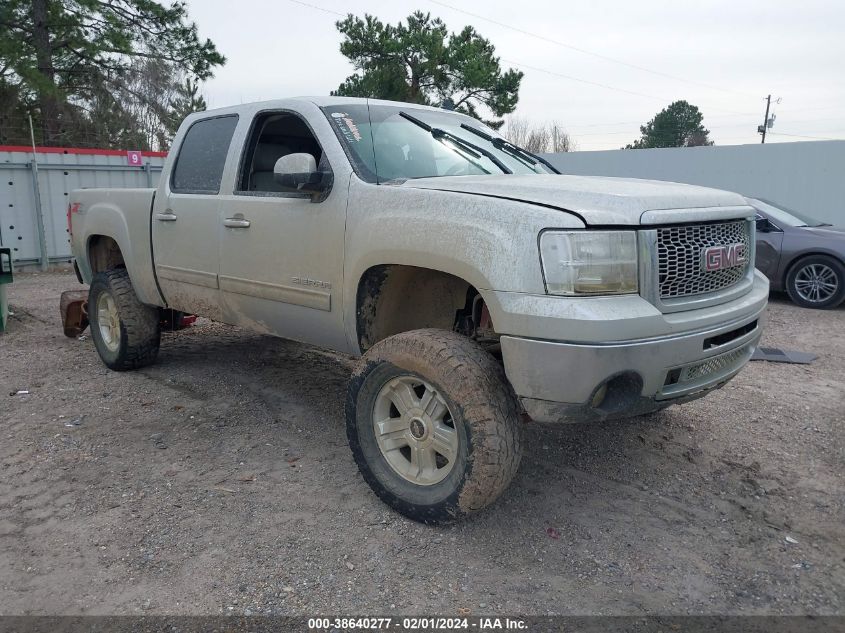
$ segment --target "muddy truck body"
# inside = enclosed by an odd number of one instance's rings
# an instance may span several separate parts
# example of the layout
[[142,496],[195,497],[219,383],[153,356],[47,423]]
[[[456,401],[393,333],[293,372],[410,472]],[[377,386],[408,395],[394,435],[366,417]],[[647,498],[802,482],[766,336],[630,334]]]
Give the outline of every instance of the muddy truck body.
[[272,101],[192,114],[181,124],[156,189],[93,189],[73,191],[69,212],[73,251],[81,280],[90,285],[87,308],[94,343],[104,363],[114,370],[135,369],[155,361],[163,314],[191,314],[361,357],[347,387],[346,422],[350,446],[364,478],[384,501],[409,517],[428,522],[450,520],[484,508],[504,491],[517,469],[521,453],[520,427],[528,418],[545,423],[604,420],[647,413],[706,395],[738,374],[761,339],[769,282],[754,269],[754,210],[737,194],[675,183],[562,175],[543,159],[512,144],[475,119],[438,109],[382,101],[319,97]]

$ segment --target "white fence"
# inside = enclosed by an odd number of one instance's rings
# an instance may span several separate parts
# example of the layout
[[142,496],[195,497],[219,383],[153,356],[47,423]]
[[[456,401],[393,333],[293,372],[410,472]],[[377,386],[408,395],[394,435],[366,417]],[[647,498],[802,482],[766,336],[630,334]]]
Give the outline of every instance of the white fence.
[[845,141],[815,141],[731,146],[578,152],[547,155],[548,159],[562,172],[572,174],[644,178],[689,183],[733,191],[749,196],[764,198],[833,224],[845,225]]
[[[566,174],[620,176],[685,182],[735,191],[750,196],[762,197],[809,214],[827,222],[845,225],[845,140],[751,145],[565,153],[548,155],[549,160]],[[0,246],[11,247],[13,260],[17,266],[69,261],[70,255],[66,218],[69,193],[74,189],[89,187],[155,187],[165,158],[161,153],[144,154],[138,159],[123,151],[38,148],[34,156],[31,148],[0,146]]]
[[69,193],[77,188],[108,187],[123,188],[156,186],[164,158],[162,153],[138,154],[134,152],[53,148],[37,148],[34,155],[31,148],[0,146],[0,246],[12,248],[13,263],[17,266],[39,265],[45,269],[50,263],[67,262],[71,256],[66,217]]

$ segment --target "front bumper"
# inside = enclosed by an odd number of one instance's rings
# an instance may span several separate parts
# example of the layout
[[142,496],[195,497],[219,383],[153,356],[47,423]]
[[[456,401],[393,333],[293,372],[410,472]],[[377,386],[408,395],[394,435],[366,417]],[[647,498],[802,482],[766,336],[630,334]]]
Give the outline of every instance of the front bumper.
[[739,372],[750,358],[759,342],[764,324],[767,286],[764,280],[759,280],[750,294],[731,303],[737,308],[732,317],[718,325],[668,336],[600,343],[569,342],[541,340],[509,335],[501,337],[502,352],[507,376],[527,413],[539,422],[602,420],[641,414],[699,397],[724,384]]

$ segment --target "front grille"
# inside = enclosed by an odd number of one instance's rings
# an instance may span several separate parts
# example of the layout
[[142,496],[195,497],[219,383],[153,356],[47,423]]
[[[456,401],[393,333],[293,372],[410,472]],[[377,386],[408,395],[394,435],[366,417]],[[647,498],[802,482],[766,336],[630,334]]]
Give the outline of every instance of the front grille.
[[657,229],[658,274],[659,290],[661,299],[668,299],[714,292],[728,287],[740,281],[745,275],[751,263],[747,261],[737,266],[707,272],[702,265],[702,250],[708,247],[741,243],[745,246],[746,259],[750,261],[749,226],[745,220],[723,223],[700,225],[684,225]]

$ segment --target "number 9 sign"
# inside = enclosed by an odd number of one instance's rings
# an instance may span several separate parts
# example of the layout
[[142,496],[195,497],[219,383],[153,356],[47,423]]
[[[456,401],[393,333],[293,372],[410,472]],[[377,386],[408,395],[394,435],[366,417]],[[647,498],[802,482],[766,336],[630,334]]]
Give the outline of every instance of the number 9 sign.
[[127,161],[130,166],[142,166],[142,151],[127,151]]

